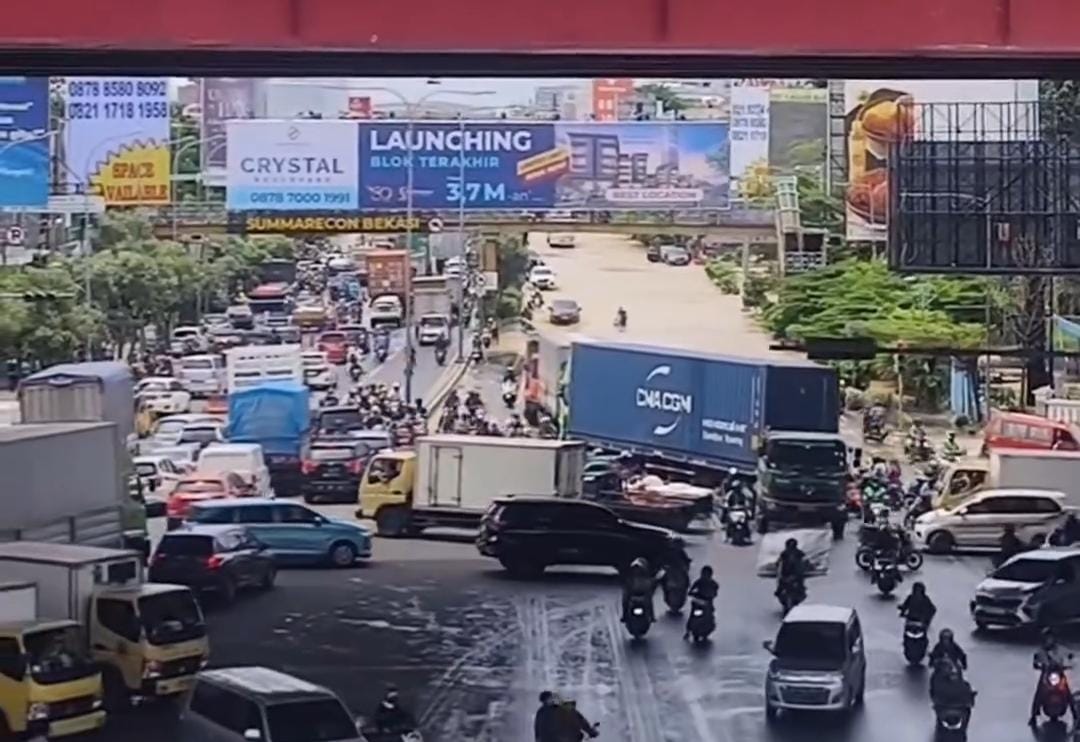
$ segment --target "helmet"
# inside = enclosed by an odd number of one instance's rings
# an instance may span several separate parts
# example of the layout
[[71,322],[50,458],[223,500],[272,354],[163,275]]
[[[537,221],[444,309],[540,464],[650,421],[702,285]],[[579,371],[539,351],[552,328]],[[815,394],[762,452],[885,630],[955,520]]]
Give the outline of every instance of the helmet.
[[714,572],[712,567],[708,565],[704,565],[701,570],[701,576],[704,578],[711,578]]
[[947,628],[945,628],[940,631],[939,636],[939,641],[946,643],[950,643],[954,641],[954,636],[952,630]]
[[1048,626],[1043,629],[1041,633],[1042,642],[1044,646],[1053,645],[1057,640],[1052,628]]
[[921,595],[926,593],[926,587],[924,583],[920,581],[918,581],[913,584],[912,589],[912,593],[920,594]]
[[798,541],[794,538],[788,538],[785,542],[785,550],[793,550],[798,548]]

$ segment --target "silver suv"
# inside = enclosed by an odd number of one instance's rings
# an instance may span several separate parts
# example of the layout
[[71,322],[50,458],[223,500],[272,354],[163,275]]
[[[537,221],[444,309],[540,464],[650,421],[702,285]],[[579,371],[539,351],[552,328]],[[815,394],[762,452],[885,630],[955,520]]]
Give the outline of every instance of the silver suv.
[[1045,547],[1016,555],[1001,565],[977,586],[975,596],[970,605],[970,611],[978,629],[983,630],[993,627],[1011,628],[1032,625],[1054,625],[1080,620],[1080,549],[1073,547]]
[[181,716],[181,741],[190,742],[283,742],[297,739],[342,742],[364,742],[357,723],[334,693],[322,687],[269,668],[259,667],[237,667],[202,671],[198,676]]
[[765,685],[766,718],[773,721],[780,710],[819,710],[824,711],[849,710],[861,704],[864,698],[866,665],[864,644],[858,615],[853,608],[814,604],[802,604],[794,608],[785,616],[774,641],[764,641],[764,646],[773,656],[768,669]]

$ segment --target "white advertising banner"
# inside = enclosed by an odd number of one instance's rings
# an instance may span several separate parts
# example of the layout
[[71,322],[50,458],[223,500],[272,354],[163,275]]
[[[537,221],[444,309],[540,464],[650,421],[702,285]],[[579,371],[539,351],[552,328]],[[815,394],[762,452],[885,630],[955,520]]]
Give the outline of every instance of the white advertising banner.
[[358,129],[356,122],[340,120],[233,120],[227,122],[227,208],[231,211],[326,211],[356,209],[359,204],[359,162]]
[[733,81],[730,100],[731,122],[730,136],[731,140],[731,175],[735,197],[746,196],[740,182],[756,174],[767,178],[769,165],[770,90],[768,86],[740,84],[740,81]]

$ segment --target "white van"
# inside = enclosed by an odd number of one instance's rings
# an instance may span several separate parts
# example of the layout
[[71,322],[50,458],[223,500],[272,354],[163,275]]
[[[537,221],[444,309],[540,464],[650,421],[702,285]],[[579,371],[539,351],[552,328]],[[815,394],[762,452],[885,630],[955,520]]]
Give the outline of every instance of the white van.
[[225,385],[226,371],[224,363],[220,356],[213,354],[187,356],[179,359],[179,368],[178,377],[184,382],[192,396],[206,396],[220,394],[223,390]]
[[235,472],[252,485],[256,496],[269,497],[273,496],[268,469],[265,464],[261,445],[253,443],[214,443],[207,446],[199,455],[197,466],[197,473],[217,474],[227,472]]

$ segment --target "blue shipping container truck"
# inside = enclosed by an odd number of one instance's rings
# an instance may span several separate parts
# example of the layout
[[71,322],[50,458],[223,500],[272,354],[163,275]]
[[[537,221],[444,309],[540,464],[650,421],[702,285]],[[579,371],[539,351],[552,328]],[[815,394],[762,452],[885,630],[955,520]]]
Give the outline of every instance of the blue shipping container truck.
[[227,437],[231,442],[246,443],[261,444],[274,491],[280,495],[299,494],[301,487],[301,455],[307,440],[310,425],[309,390],[302,384],[287,382],[274,382],[240,389],[230,393],[228,399],[228,422]]
[[839,381],[834,369],[808,362],[746,359],[700,353],[674,348],[631,344],[590,342],[573,344],[570,367],[568,434],[599,445],[714,467],[737,467],[745,471],[755,466],[762,433],[767,430],[837,433],[840,409]]

